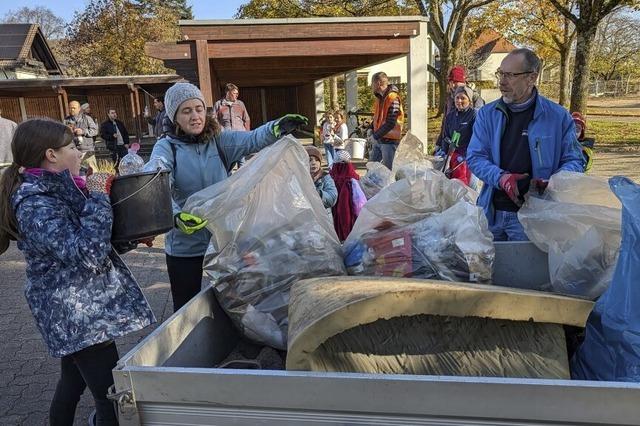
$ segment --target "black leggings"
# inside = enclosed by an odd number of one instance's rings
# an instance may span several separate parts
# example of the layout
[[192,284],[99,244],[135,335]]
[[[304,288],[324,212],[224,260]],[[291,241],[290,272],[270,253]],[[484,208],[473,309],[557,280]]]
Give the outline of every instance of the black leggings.
[[202,280],[204,256],[190,257],[179,257],[171,256],[167,254],[166,257],[167,268],[169,277],[174,309],[174,313],[200,292]]
[[61,359],[61,375],[50,408],[50,426],[68,426],[73,425],[76,407],[84,390],[88,386],[94,398],[96,409],[96,425],[118,425],[113,403],[107,399],[107,390],[114,382],[111,370],[115,367],[119,357],[115,342],[111,341],[89,347],[69,355],[65,356]]

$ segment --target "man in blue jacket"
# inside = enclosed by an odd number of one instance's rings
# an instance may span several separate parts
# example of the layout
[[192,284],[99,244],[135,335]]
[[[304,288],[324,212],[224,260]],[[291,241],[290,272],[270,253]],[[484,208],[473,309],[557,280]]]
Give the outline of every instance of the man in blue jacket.
[[467,153],[467,162],[472,171],[484,184],[478,199],[478,205],[484,209],[494,240],[528,240],[517,217],[517,212],[524,201],[523,196],[532,187],[541,192],[545,189],[550,176],[561,170],[580,172],[584,170],[580,147],[575,135],[573,119],[564,108],[540,95],[535,86],[540,68],[540,60],[534,52],[528,49],[516,49],[506,56],[496,74],[503,97],[480,109],[476,119],[470,144]]

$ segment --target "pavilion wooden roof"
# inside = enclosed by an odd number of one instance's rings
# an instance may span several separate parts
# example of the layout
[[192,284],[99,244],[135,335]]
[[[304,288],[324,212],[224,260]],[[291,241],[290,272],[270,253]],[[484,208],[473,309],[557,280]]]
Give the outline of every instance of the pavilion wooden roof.
[[[420,34],[420,23],[426,19],[418,16],[400,17],[263,19],[233,20],[206,20],[180,21],[180,29],[183,40],[175,43],[147,43],[146,50],[147,55],[163,60],[167,67],[175,69],[176,73],[194,82],[208,81],[222,83],[231,81],[242,87],[281,86],[297,86],[404,55],[409,53],[410,39]],[[211,76],[199,76],[208,67]],[[208,59],[208,65],[198,61],[199,57]]]

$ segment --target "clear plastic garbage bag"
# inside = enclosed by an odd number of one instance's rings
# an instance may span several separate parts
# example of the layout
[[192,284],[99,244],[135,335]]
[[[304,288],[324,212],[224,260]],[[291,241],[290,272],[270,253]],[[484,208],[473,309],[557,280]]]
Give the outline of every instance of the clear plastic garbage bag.
[[402,179],[385,188],[365,205],[344,245],[345,264],[351,275],[375,275],[441,279],[455,281],[488,282],[491,278],[494,255],[493,238],[482,210],[475,205],[475,198],[471,190],[459,181],[447,179],[444,173],[430,169],[422,179],[414,180]]
[[392,173],[388,168],[381,163],[377,162],[367,162],[366,164],[367,172],[360,179],[360,185],[367,199],[371,199],[383,188],[389,185],[394,181]]
[[410,132],[407,132],[400,142],[395,155],[393,165],[393,175],[396,180],[405,179],[415,180],[420,178],[424,178],[427,169],[434,169],[434,161],[436,157],[426,156],[426,144]]
[[622,239],[620,253],[610,286],[597,301],[588,319],[585,332],[585,339],[571,361],[572,379],[640,382],[640,287],[637,280],[640,275],[640,186],[625,177],[616,176],[609,180],[610,187],[622,204]]
[[185,205],[184,210],[207,219],[207,227],[212,233],[211,242],[205,256],[204,269],[214,287],[219,302],[243,334],[254,341],[280,349],[286,349],[287,343],[289,289],[293,283],[301,279],[325,276],[346,275],[340,244],[330,219],[319,198],[308,170],[308,157],[304,149],[294,138],[287,136],[275,144],[262,150],[251,161],[227,179],[190,196]]
[[607,288],[611,280],[620,244],[620,209],[609,205],[620,206],[619,202],[611,202],[611,192],[603,189],[607,182],[603,179],[573,172],[562,171],[552,176],[548,188],[542,197],[530,194],[517,215],[529,239],[541,250],[548,253],[550,281],[552,290],[559,293],[582,297],[594,300]]
[[140,157],[137,153],[140,147],[136,142],[128,149],[128,153],[122,157],[118,166],[118,171],[121,176],[139,173],[142,173],[145,163],[142,157]]

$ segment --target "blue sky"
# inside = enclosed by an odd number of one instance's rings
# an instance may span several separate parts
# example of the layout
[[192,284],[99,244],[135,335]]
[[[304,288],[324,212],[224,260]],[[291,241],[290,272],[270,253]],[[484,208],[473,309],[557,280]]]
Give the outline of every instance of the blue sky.
[[[46,1],[40,0],[0,0],[0,18],[10,10],[15,10],[25,6],[29,7],[44,6],[48,7],[57,15],[68,21],[72,18],[74,11],[83,9],[90,0],[50,0]],[[228,19],[233,17],[240,5],[245,3],[249,0],[190,0],[189,2],[193,7],[194,15],[196,19]]]

